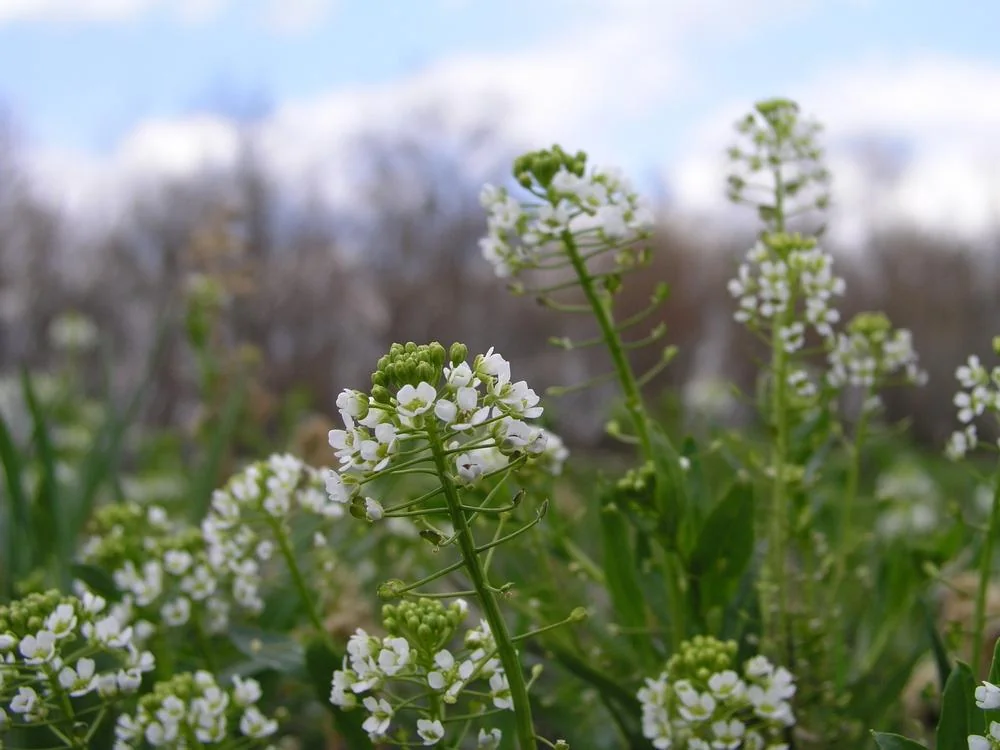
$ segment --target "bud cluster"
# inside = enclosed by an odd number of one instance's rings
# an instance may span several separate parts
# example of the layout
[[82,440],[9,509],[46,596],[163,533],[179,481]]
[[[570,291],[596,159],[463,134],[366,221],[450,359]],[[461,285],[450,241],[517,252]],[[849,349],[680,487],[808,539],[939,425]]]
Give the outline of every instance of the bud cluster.
[[124,626],[114,614],[106,612],[106,601],[88,593],[82,599],[51,592],[31,594],[0,608],[0,734],[12,726],[75,724],[77,699],[96,693],[102,701],[110,701],[122,695],[135,693],[140,687],[144,674],[154,668],[153,654],[136,647],[131,627]]
[[683,644],[669,660],[663,673],[656,680],[648,679],[638,694],[643,713],[643,733],[657,749],[696,750],[726,749],[777,750],[788,747],[782,740],[785,731],[796,722],[789,701],[795,693],[794,678],[788,670],[775,666],[762,655],[746,661],[740,674],[733,668],[738,645],[734,642],[722,642],[710,637],[697,636]]
[[[390,738],[405,744],[408,736],[406,727],[396,727],[398,714],[405,713],[412,716],[417,736],[423,745],[435,745],[447,736],[449,708],[463,700],[463,692],[469,688],[468,709],[458,712],[466,717],[492,710],[509,710],[513,707],[506,675],[496,656],[496,645],[486,622],[465,631],[462,647],[452,651],[447,647],[468,615],[465,601],[457,600],[447,607],[435,600],[425,598],[382,607],[383,624],[389,635],[379,638],[359,628],[349,641],[342,668],[334,673],[330,698],[332,705],[347,709],[362,707],[368,714],[363,726],[374,742]],[[480,729],[478,748],[497,748],[501,737],[500,729]],[[470,684],[485,682],[484,687],[471,691]]]
[[519,201],[504,188],[487,184],[481,192],[480,203],[489,212],[487,236],[480,240],[480,250],[499,277],[508,277],[526,269],[552,267],[563,253],[562,243],[568,234],[578,245],[615,246],[646,237],[652,224],[652,214],[629,183],[617,170],[587,169],[587,156],[583,151],[571,156],[557,145],[550,149],[528,153],[515,160],[513,173],[517,183],[541,202],[526,203]]
[[345,389],[336,400],[345,428],[331,430],[328,437],[339,461],[339,469],[329,469],[326,475],[326,489],[333,504],[350,504],[354,514],[377,522],[385,513],[378,499],[362,496],[363,485],[379,475],[392,473],[401,462],[410,467],[431,457],[427,441],[432,432],[446,443],[453,479],[465,486],[505,470],[515,462],[528,463],[557,474],[568,453],[560,440],[545,429],[529,423],[543,414],[538,395],[523,381],[512,381],[510,364],[491,348],[468,363],[466,346],[455,343],[449,353],[439,344],[395,344],[379,361],[370,394]]
[[288,534],[287,525],[296,512],[301,510],[322,522],[328,522],[343,515],[343,507],[326,497],[321,473],[292,455],[273,455],[266,461],[255,463],[230,479],[226,486],[213,494],[210,511],[202,524],[209,572],[230,587],[231,598],[244,610],[254,613],[262,611],[263,601],[260,595],[261,567],[274,554],[276,536]]
[[838,333],[828,356],[830,368],[827,377],[831,385],[838,387],[849,385],[870,390],[875,390],[900,381],[907,384],[924,385],[928,376],[919,366],[917,354],[913,346],[912,335],[907,329],[893,329],[888,318],[883,313],[860,313],[849,322],[846,332]]
[[223,689],[210,672],[199,671],[193,674],[183,673],[156,685],[152,692],[140,698],[137,712],[119,716],[115,729],[115,750],[137,750],[148,747],[197,747],[208,746],[224,748],[276,748],[266,740],[278,731],[278,721],[264,715],[256,705],[263,693],[256,680],[234,676],[231,689]]

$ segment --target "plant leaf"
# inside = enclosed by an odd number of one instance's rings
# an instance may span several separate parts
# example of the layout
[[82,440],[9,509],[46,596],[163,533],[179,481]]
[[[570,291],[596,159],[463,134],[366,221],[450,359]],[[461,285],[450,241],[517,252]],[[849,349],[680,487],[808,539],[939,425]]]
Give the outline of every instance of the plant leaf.
[[[628,523],[617,507],[610,503],[604,505],[600,513],[602,552],[605,581],[619,624],[629,629],[640,630],[648,625],[644,598],[637,574],[637,568],[632,552],[633,546]],[[629,637],[640,653],[649,653],[649,638],[634,633]]]
[[753,555],[754,539],[754,499],[752,486],[747,483],[735,483],[711,511],[703,524],[688,562],[688,568],[693,581],[692,589],[703,613],[713,606],[726,603],[738,585]]
[[[32,563],[38,567],[45,567],[55,555],[56,551],[63,548],[65,517],[57,507],[57,483],[54,452],[45,415],[34,389],[29,372],[24,370],[21,377],[23,394],[33,422],[32,438],[40,477],[31,509],[31,520],[28,538],[22,541],[38,553]],[[59,577],[63,589],[68,589],[70,582],[67,569]]]
[[0,459],[4,471],[6,491],[3,496],[6,500],[0,507],[0,523],[4,532],[5,557],[2,571],[4,588],[8,598],[14,598],[16,581],[27,573],[30,562],[28,554],[30,549],[28,542],[31,537],[25,536],[30,533],[29,506],[22,482],[22,459],[4,419],[0,414]]
[[942,697],[941,714],[936,733],[936,750],[968,750],[968,735],[973,734],[981,734],[983,730],[983,713],[976,707],[974,697],[975,681],[968,665],[958,661],[953,669],[946,683]]

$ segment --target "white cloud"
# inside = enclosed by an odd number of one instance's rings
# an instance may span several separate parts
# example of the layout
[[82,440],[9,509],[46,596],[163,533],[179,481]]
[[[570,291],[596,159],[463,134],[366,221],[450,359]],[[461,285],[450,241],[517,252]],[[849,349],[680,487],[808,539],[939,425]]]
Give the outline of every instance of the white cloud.
[[262,19],[266,26],[277,31],[291,33],[307,30],[326,19],[336,8],[338,4],[337,0],[265,0],[261,12]]
[[18,21],[70,23],[92,22],[103,23],[128,21],[158,7],[172,8],[181,18],[199,18],[214,12],[219,6],[219,0],[181,0],[175,3],[168,0],[0,0],[0,24]]
[[[864,61],[829,72],[795,86],[787,94],[801,103],[805,114],[816,117],[825,126],[822,134],[834,176],[833,196],[837,206],[831,228],[833,237],[849,245],[862,242],[870,227],[905,223],[970,239],[1000,228],[1000,147],[994,135],[1000,130],[1000,101],[992,93],[1000,89],[1000,66],[938,57],[925,57],[893,63]],[[723,107],[707,121],[695,124],[687,157],[667,170],[668,180],[676,189],[682,209],[714,213],[726,210],[722,191],[727,167],[721,151],[734,140],[732,124],[752,102],[740,102]],[[900,147],[904,155],[894,155],[886,150]]]
[[[579,7],[573,21],[535,47],[503,53],[453,55],[409,77],[380,85],[345,88],[312,99],[282,103],[260,127],[263,151],[271,167],[289,185],[302,184],[303,174],[321,181],[332,198],[348,193],[342,167],[351,138],[371,130],[406,130],[415,111],[437,110],[446,132],[466,132],[489,119],[511,144],[535,147],[552,143],[586,144],[591,152],[613,154],[616,125],[635,118],[691,84],[693,74],[683,54],[688,33],[715,30],[720,34],[749,33],[749,10],[756,9],[758,19],[785,8],[791,0],[759,0],[735,4],[730,0],[678,0],[662,4],[646,0],[602,0]],[[119,146],[103,168],[79,168],[75,175],[86,182],[101,174],[101,189],[70,187],[71,173],[54,185],[65,204],[65,192],[107,201],[111,192],[108,174],[130,181],[137,179],[143,163],[151,174],[176,174],[197,169],[201,163],[222,163],[233,155],[233,140],[223,134],[225,123],[200,117],[141,123]],[[285,8],[298,23],[312,22],[314,13],[333,8],[331,0],[296,0],[290,5],[276,0],[265,9]],[[132,4],[150,6],[155,0],[131,0]],[[70,161],[79,164],[95,161],[79,157]]]
[[257,0],[251,4],[243,0],[0,0],[0,25],[20,21],[42,23],[80,24],[89,23],[122,23],[132,21],[151,11],[164,11],[184,22],[201,23],[210,21],[228,8],[245,9],[249,4],[267,27],[279,32],[292,32],[304,30],[327,17],[338,5],[337,0]]
[[[617,159],[622,128],[698,85],[697,52],[690,44],[748,34],[777,17],[815,5],[794,0],[756,0],[740,4],[731,0],[580,0],[567,28],[540,44],[517,51],[448,57],[409,77],[378,85],[349,87],[304,100],[282,102],[259,126],[261,153],[277,179],[288,190],[317,189],[332,201],[344,200],[351,193],[350,146],[354,137],[373,131],[408,132],[414,113],[431,110],[440,116],[444,133],[462,133],[489,121],[512,148],[541,146],[556,142],[585,145],[600,163]],[[1000,214],[1000,148],[994,143],[1000,122],[1000,67],[939,58],[919,58],[893,64],[878,60],[857,62],[802,82],[787,92],[826,125],[838,212],[833,228],[841,241],[861,241],[870,223],[916,219],[929,228],[977,234],[992,228]],[[38,164],[68,164],[49,185],[65,205],[82,206],[87,202],[120,203],[137,181],[158,176],[176,176],[233,161],[238,149],[238,132],[221,118],[199,116],[141,123],[107,159],[39,155]],[[734,140],[732,125],[751,102],[733,102],[693,128],[678,150],[684,157],[664,169],[682,209],[714,213],[724,209],[725,147]],[[871,160],[856,149],[859,142],[903,142],[911,154],[893,186],[873,197]],[[293,17],[306,26],[334,3],[297,0]]]

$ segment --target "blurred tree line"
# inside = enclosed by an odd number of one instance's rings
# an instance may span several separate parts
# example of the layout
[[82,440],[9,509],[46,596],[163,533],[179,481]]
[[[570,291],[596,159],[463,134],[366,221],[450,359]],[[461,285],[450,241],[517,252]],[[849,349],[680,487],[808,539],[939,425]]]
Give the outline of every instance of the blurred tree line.
[[[198,279],[211,278],[223,294],[219,344],[254,362],[256,409],[265,421],[287,393],[304,393],[316,412],[330,414],[340,388],[363,385],[377,357],[394,341],[462,340],[478,351],[493,345],[517,365],[517,374],[537,387],[578,382],[609,368],[596,349],[567,354],[548,345],[549,337],[592,335],[588,320],[544,310],[528,297],[513,297],[480,258],[477,245],[486,221],[466,162],[493,153],[486,175],[502,181],[510,156],[488,125],[461,138],[435,136],[432,116],[413,128],[414,135],[368,135],[351,148],[357,212],[333,211],[320,200],[282,195],[248,129],[236,164],[136,190],[125,218],[100,233],[84,232],[39,196],[19,158],[19,146],[10,126],[0,125],[0,374],[15,374],[20,368],[45,369],[54,355],[47,338],[52,323],[71,310],[90,318],[100,331],[101,347],[82,361],[85,376],[98,380],[103,362],[116,386],[124,389],[141,376],[158,331],[163,330],[144,420],[158,426],[183,425],[196,418],[199,401],[196,364],[185,343],[183,302]],[[954,369],[970,352],[988,353],[991,337],[1000,330],[1000,236],[975,249],[945,238],[898,228],[875,233],[864,251],[841,252],[839,270],[849,280],[844,316],[866,309],[884,309],[896,325],[910,328],[931,381],[926,388],[901,390],[888,398],[889,415],[910,417],[919,440],[941,444],[952,428]],[[698,225],[662,206],[652,246],[653,268],[628,279],[621,303],[626,308],[642,309],[659,280],[668,281],[673,292],[657,318],[669,325],[668,341],[680,347],[677,359],[650,387],[652,396],[679,392],[697,400],[700,386],[728,379],[752,393],[755,374],[755,345],[731,320],[733,305],[725,285],[753,237],[734,228],[725,240],[706,240]],[[552,409],[558,426],[571,441],[597,441],[607,414],[609,391],[598,389],[564,397]]]

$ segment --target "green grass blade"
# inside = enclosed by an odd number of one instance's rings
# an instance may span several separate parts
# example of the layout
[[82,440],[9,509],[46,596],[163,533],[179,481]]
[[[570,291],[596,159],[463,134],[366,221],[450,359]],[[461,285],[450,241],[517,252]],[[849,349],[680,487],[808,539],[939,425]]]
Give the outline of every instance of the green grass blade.
[[4,471],[4,500],[0,506],[0,524],[4,533],[4,557],[2,575],[2,584],[6,598],[13,598],[15,582],[28,572],[29,560],[25,543],[29,529],[29,504],[24,490],[22,474],[23,462],[6,422],[0,414],[0,458]]
[[245,383],[241,379],[229,393],[223,406],[222,413],[210,438],[204,461],[193,477],[189,497],[191,503],[190,516],[194,521],[200,521],[206,513],[213,492],[219,485],[221,471],[227,450],[231,445],[245,401],[246,392]]
[[[55,455],[45,414],[36,394],[28,371],[22,371],[22,389],[33,423],[32,439],[36,464],[40,473],[39,480],[31,510],[31,521],[25,541],[35,553],[33,562],[36,567],[46,567],[65,546],[65,514],[59,511],[57,496],[58,490]],[[61,568],[57,559],[54,570],[58,584],[68,586],[70,581],[69,560],[65,559]]]

